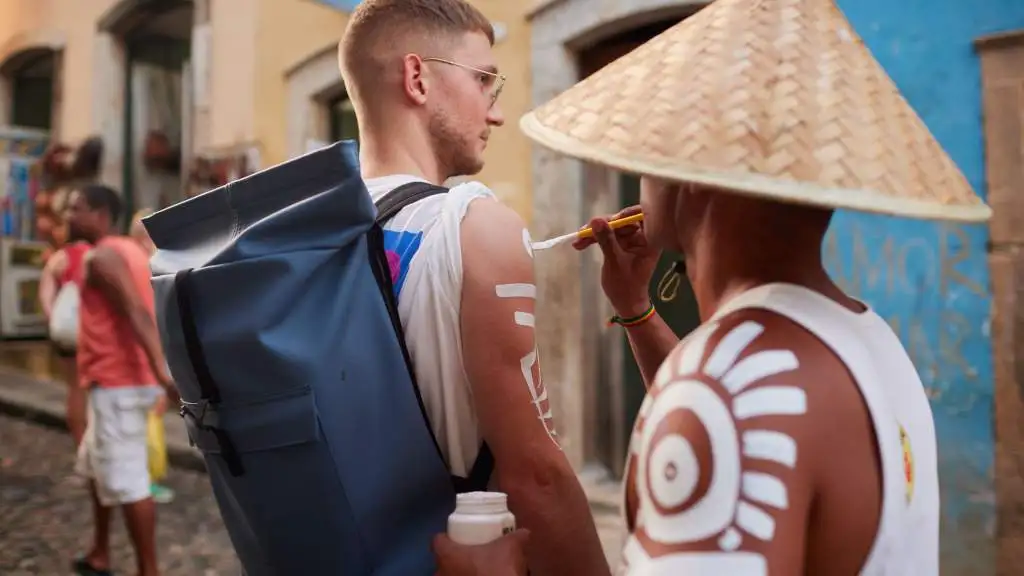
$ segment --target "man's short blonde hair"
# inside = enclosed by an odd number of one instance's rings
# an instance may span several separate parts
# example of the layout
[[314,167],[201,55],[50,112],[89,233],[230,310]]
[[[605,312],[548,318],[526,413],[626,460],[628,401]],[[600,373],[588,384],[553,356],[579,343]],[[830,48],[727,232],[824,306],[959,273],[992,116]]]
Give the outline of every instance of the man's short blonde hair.
[[[386,46],[400,40],[415,44],[417,38],[429,42],[444,42],[466,33],[484,33],[493,46],[494,34],[490,21],[476,8],[464,0],[363,0],[353,12],[339,47],[339,57],[341,69],[349,96],[358,109],[366,88],[382,75],[387,64],[383,57]],[[436,54],[426,54],[422,56],[439,56]]]

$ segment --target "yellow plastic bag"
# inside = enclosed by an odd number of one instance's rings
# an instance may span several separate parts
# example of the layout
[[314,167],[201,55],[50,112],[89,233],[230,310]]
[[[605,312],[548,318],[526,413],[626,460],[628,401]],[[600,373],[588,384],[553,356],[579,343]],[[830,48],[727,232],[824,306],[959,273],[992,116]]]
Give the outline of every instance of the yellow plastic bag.
[[165,437],[165,430],[162,415],[153,410],[148,413],[147,432],[148,466],[151,478],[151,482],[157,482],[166,476],[168,464]]

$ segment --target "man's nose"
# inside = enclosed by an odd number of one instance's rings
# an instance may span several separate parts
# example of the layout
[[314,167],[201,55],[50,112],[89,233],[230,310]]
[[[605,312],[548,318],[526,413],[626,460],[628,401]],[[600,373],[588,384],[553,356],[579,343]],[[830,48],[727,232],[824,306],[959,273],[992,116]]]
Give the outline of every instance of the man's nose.
[[499,105],[495,102],[490,109],[488,113],[487,120],[488,124],[494,126],[502,126],[506,121]]

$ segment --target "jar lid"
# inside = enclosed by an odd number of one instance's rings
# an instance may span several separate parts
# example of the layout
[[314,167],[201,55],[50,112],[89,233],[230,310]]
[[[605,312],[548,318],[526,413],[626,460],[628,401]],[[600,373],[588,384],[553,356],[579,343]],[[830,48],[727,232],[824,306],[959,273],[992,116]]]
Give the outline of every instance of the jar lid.
[[471,492],[467,493],[461,493],[456,495],[456,512],[468,514],[481,514],[502,513],[507,512],[507,494],[500,492]]

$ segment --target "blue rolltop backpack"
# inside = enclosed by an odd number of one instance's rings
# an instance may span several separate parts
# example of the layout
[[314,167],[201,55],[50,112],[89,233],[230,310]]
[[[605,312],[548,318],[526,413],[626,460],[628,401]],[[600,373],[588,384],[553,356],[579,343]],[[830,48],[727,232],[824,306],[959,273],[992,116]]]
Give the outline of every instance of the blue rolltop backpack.
[[221,187],[151,215],[143,222],[158,250],[151,261],[161,339],[182,401],[181,411],[192,444],[202,452],[219,509],[247,576],[428,576],[436,571],[429,544],[434,534],[444,532],[458,492],[485,489],[494,462],[485,444],[469,478],[452,478],[430,428],[403,337],[381,224],[402,208],[446,189],[418,183],[396,189],[375,206],[360,176],[354,142],[340,142]]

